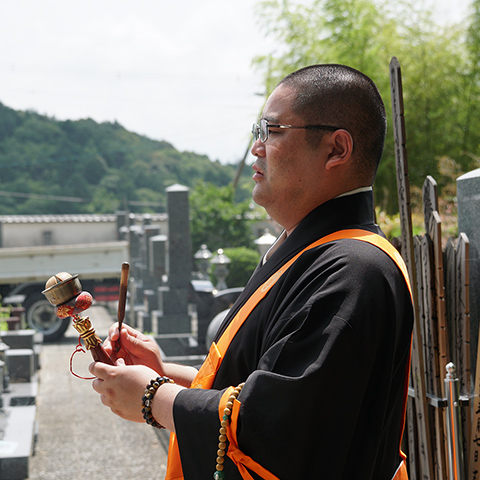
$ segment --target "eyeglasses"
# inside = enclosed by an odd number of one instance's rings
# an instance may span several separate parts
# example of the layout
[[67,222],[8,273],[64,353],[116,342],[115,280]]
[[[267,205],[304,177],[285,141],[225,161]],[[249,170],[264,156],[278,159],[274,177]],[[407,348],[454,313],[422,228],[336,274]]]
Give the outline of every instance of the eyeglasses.
[[335,131],[340,129],[340,127],[336,127],[324,125],[313,125],[297,126],[291,125],[271,124],[270,125],[266,119],[260,119],[258,125],[257,123],[253,124],[252,128],[252,132],[254,140],[255,141],[259,139],[264,143],[268,140],[270,128],[293,129],[313,129]]

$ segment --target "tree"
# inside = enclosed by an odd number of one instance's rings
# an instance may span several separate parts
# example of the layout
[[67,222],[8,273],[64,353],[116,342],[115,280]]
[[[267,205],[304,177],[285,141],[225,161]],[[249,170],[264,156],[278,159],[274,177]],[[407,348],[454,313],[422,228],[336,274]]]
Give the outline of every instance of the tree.
[[260,259],[260,253],[256,250],[244,247],[239,247],[237,248],[231,248],[223,250],[225,254],[231,261],[229,268],[229,272],[226,279],[226,283],[229,288],[244,287],[253,273]]
[[476,159],[474,155],[473,160],[480,164],[480,143],[478,137],[478,129],[476,133],[474,129],[474,121],[478,116],[478,100],[480,97],[480,0],[473,0],[471,9],[470,24],[466,36],[467,70],[466,74],[465,91],[467,106],[465,110],[464,148],[464,152],[469,152],[469,146],[471,142],[471,136],[474,135],[473,142],[477,141]]
[[198,182],[190,196],[190,206],[192,249],[196,252],[204,243],[212,252],[218,249],[241,247],[254,248],[253,237],[251,226],[256,219],[251,213],[250,202],[246,201],[234,204],[233,199],[233,186],[218,187],[204,182]]
[[[128,131],[116,122],[99,124],[90,119],[75,121],[60,121],[32,112],[18,112],[0,104],[0,213],[5,214],[82,213],[87,212],[109,213],[119,208],[139,212],[163,211],[165,202],[165,187],[178,182],[191,188],[200,177],[222,187],[232,181],[235,171],[233,166],[210,161],[205,155],[198,155],[192,152],[180,152],[167,142],[155,141]],[[52,199],[61,196],[83,200],[67,202]]]
[[[263,70],[268,94],[283,76],[301,67],[316,63],[342,63],[361,70],[375,81],[385,101],[389,125],[388,132],[392,133],[389,67],[391,57],[396,56],[401,64],[402,70],[410,180],[414,186],[421,187],[427,174],[434,176],[441,185],[455,180],[443,178],[438,167],[439,160],[447,156],[455,160],[464,172],[477,166],[480,140],[480,117],[474,113],[480,111],[479,78],[479,0],[475,0],[476,9],[470,20],[470,28],[467,36],[465,28],[457,25],[440,26],[434,22],[432,13],[419,7],[410,1],[392,6],[372,0],[306,0],[301,3],[285,0],[269,0],[260,3],[260,18],[268,34],[276,39],[277,50],[255,60]],[[377,175],[375,190],[377,204],[391,213],[398,211],[394,161],[393,138],[390,133],[387,138],[384,156]]]

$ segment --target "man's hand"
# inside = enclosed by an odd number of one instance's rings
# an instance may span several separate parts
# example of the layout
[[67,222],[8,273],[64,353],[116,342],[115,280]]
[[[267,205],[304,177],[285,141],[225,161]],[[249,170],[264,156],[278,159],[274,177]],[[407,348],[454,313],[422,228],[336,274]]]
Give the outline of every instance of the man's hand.
[[121,348],[118,353],[115,350],[116,341],[119,337],[118,322],[110,327],[108,337],[103,344],[106,351],[114,360],[123,359],[126,365],[143,365],[148,367],[157,372],[157,375],[165,375],[163,362],[161,356],[158,346],[154,339],[138,331],[127,325],[123,324],[121,331]]
[[[101,396],[101,400],[104,405],[110,408],[112,412],[124,419],[136,422],[145,422],[141,410],[141,400],[147,385],[158,376],[157,372],[145,366],[139,365],[126,365],[124,360],[120,358],[114,367],[97,361],[89,365],[89,371],[98,378],[93,380],[92,387]],[[171,431],[175,431],[173,416],[173,405],[177,394],[184,387],[174,384],[164,384],[158,388],[152,402],[152,414],[156,421]]]
[[90,372],[97,377],[92,383],[93,389],[100,394],[102,403],[111,409],[113,413],[127,420],[138,422],[142,422],[143,418],[141,414],[140,402],[147,384],[159,374],[145,366],[125,365],[124,359],[118,359],[116,366],[112,366],[99,362],[92,363],[89,367]]

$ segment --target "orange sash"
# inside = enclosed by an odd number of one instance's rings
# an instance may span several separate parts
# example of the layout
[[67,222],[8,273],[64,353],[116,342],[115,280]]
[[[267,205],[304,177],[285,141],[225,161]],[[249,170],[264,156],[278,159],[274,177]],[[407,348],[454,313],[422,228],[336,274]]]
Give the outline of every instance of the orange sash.
[[[404,459],[403,459],[392,480],[408,480],[408,476],[406,464],[406,460]],[[401,452],[403,457],[404,456],[403,452]]]
[[[332,241],[350,238],[373,244],[389,255],[395,262],[402,272],[411,295],[412,295],[407,269],[400,254],[389,241],[377,234],[365,230],[355,229],[342,230],[326,236],[310,244],[281,267],[263,284],[254,292],[239,310],[222,335],[216,345],[214,341],[204,362],[192,383],[190,388],[210,389],[214,382],[215,377],[227,350],[233,338],[258,303],[262,300],[277,281],[304,252],[316,247]],[[238,446],[236,431],[240,402],[236,401],[232,411],[231,422],[227,432],[229,443],[228,456],[232,459],[239,470],[243,479],[248,480],[252,479],[246,467],[254,471],[266,480],[279,480],[275,476],[262,467],[252,459],[241,452]],[[176,435],[172,432],[170,439],[167,469],[165,480],[184,480]],[[403,461],[392,480],[409,480],[406,475],[405,456],[401,451]],[[220,420],[223,415],[224,404],[228,396],[225,392],[219,406]],[[406,404],[408,389],[406,387],[404,395],[404,404]],[[406,385],[408,388],[408,375],[406,375]]]

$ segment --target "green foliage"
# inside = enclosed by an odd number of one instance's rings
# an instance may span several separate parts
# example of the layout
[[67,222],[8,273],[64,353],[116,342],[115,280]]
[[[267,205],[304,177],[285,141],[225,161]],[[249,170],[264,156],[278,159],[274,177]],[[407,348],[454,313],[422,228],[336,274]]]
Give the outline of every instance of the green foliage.
[[222,187],[218,187],[210,183],[198,182],[190,195],[190,201],[192,248],[195,253],[204,243],[213,252],[221,248],[247,247],[254,248],[253,236],[251,228],[252,222],[258,219],[252,214],[249,201],[233,203],[233,189],[231,185]]
[[402,67],[402,72],[410,182],[420,188],[427,175],[432,175],[440,185],[451,184],[456,179],[444,177],[438,166],[440,157],[449,157],[457,163],[462,174],[479,166],[480,134],[480,70],[480,0],[473,0],[470,25],[454,25],[440,26],[434,22],[432,14],[413,1],[391,4],[377,0],[306,0],[301,3],[287,0],[268,0],[260,3],[258,11],[268,34],[275,38],[276,51],[255,60],[263,70],[268,94],[283,76],[301,67],[318,63],[342,63],[361,70],[375,81],[385,101],[389,125],[384,157],[378,171],[375,187],[377,204],[390,213],[398,211],[395,174],[389,75],[389,62],[396,55]]
[[230,248],[224,249],[224,253],[232,261],[229,265],[229,272],[225,282],[229,288],[240,287],[244,287],[253,273],[260,259],[260,255],[258,251],[254,249],[243,247],[236,248]]
[[0,331],[7,331],[8,329],[8,324],[6,320],[10,317],[11,310],[12,309],[7,306],[8,307],[3,307],[2,303],[0,301]]
[[[191,188],[200,179],[222,186],[232,183],[235,173],[235,167],[210,161],[208,157],[190,152],[180,152],[167,142],[155,141],[128,131],[117,123],[97,123],[90,119],[75,121],[59,121],[31,112],[14,111],[0,103],[0,207],[0,214],[31,214],[110,213],[120,209],[141,212],[163,211],[165,202],[165,188],[174,183],[179,183]],[[51,197],[69,197],[70,201],[55,200]]]
[[[400,217],[398,213],[390,215],[376,207],[376,221],[386,236],[389,240],[400,237],[401,233]],[[423,235],[425,232],[423,215],[413,214],[412,217],[412,231],[413,235]]]

